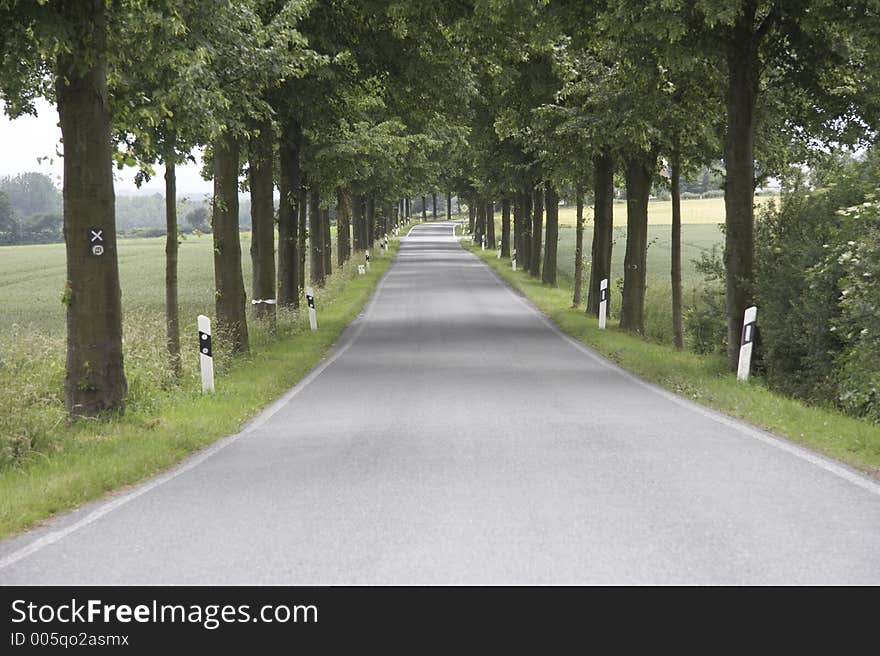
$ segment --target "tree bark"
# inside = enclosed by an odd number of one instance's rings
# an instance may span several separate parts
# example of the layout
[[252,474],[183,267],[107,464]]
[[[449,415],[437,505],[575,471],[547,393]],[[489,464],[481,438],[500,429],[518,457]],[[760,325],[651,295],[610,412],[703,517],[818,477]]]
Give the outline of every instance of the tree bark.
[[298,214],[300,210],[299,192],[301,182],[300,178],[299,153],[302,142],[302,133],[299,124],[288,121],[282,124],[282,132],[279,147],[279,162],[280,166],[279,181],[280,200],[278,226],[279,233],[278,256],[278,290],[277,297],[278,305],[285,308],[294,308],[299,306],[299,270],[300,266],[299,247],[299,225]]
[[520,194],[520,207],[522,233],[518,247],[518,267],[525,272],[531,270],[532,233],[531,229],[532,223],[532,196],[530,187],[524,187]]
[[583,237],[584,233],[583,192],[581,185],[575,182],[576,204],[576,237],[575,248],[574,285],[572,305],[573,308],[578,308],[582,300],[583,276]]
[[[304,289],[305,285],[306,255],[307,249],[308,215],[307,191],[301,180],[298,196],[298,224],[297,248],[299,259],[298,275],[299,279],[299,290]],[[299,307],[299,291],[298,290],[294,307]]]
[[424,223],[427,219],[426,204],[426,196],[423,195],[421,198],[422,202],[422,220]]
[[179,308],[178,295],[178,260],[179,242],[176,199],[176,166],[173,160],[173,139],[165,165],[165,203],[166,225],[165,264],[165,306],[166,328],[166,346],[169,370],[175,379],[179,379],[183,373],[180,352]]
[[375,237],[375,199],[372,194],[367,197],[365,222],[366,234],[365,244],[367,249],[372,249]]
[[438,216],[437,209],[437,194],[433,192],[432,197],[432,207],[433,221],[437,221]]
[[358,192],[352,192],[352,218],[354,238],[354,247],[355,251],[365,251],[365,237],[363,203],[363,197]]
[[322,222],[321,220],[323,239],[322,250],[323,260],[323,267],[324,275],[328,276],[332,274],[332,243],[329,206],[321,209],[322,215]]
[[468,205],[469,207],[469,234],[475,234],[476,226],[476,208],[474,199],[469,199]]
[[325,278],[323,250],[323,238],[322,221],[323,217],[321,209],[319,205],[319,196],[317,191],[312,190],[309,194],[309,241],[310,263],[310,279],[312,283],[320,286],[324,284]]
[[227,132],[214,142],[214,186],[213,225],[216,318],[218,335],[227,342],[232,353],[240,353],[249,351],[249,342],[245,304],[246,298],[241,266],[241,252],[238,217],[239,211],[238,194],[239,146],[235,137]]
[[626,160],[627,216],[627,235],[624,268],[624,283],[620,325],[622,329],[644,333],[644,305],[646,285],[647,230],[648,216],[648,204],[653,166],[650,158],[634,157]]
[[556,285],[557,279],[557,257],[558,235],[558,209],[559,197],[553,184],[548,181],[545,185],[546,213],[545,246],[542,279],[544,284]]
[[680,162],[678,153],[673,153],[671,158],[670,175],[672,210],[671,245],[671,269],[673,342],[676,349],[681,349],[683,345],[682,279],[681,258],[681,211],[680,188]]
[[[59,117],[65,149],[63,195],[64,232],[67,262],[67,348],[65,390],[66,409],[71,417],[95,416],[106,410],[123,410],[127,391],[122,348],[122,320],[115,226],[115,196],[113,186],[110,139],[110,120],[107,102],[106,78],[107,64],[103,53],[91,69],[81,70],[78,52],[58,56],[56,87]],[[92,1],[85,6],[95,27],[92,46],[101,54],[105,47],[105,10],[103,1]]]
[[732,29],[727,45],[728,79],[727,100],[727,128],[724,156],[726,170],[725,187],[726,230],[725,237],[726,306],[728,331],[727,349],[729,369],[737,369],[744,310],[752,301],[754,246],[754,160],[755,110],[759,83],[758,36],[755,31],[756,1],[747,1]]
[[476,204],[476,240],[477,244],[481,244],[483,238],[486,234],[487,227],[486,206],[482,199],[478,199],[475,204]]
[[[598,317],[600,284],[603,279],[608,279],[610,291],[611,283],[611,264],[613,240],[613,207],[614,191],[613,187],[614,165],[612,157],[608,153],[597,156],[594,160],[594,222],[591,252],[591,262],[586,313]],[[611,300],[610,293],[606,309],[609,317],[611,313]]]
[[[249,143],[249,181],[251,204],[252,237],[250,252],[252,263],[252,300],[257,301],[276,300],[275,285],[276,280],[274,242],[274,204],[273,200],[274,182],[273,165],[274,161],[272,128],[270,122],[262,122],[256,126]],[[255,318],[266,321],[272,333],[275,329],[276,309],[274,303],[258,302],[252,304]]]
[[340,269],[351,256],[350,223],[350,195],[348,190],[340,186],[337,191],[337,265]]
[[543,216],[544,202],[542,188],[539,186],[534,189],[533,196],[531,235],[532,241],[530,252],[530,266],[529,270],[532,277],[539,277],[541,265],[542,241]]
[[503,198],[502,203],[501,243],[501,256],[505,258],[510,258],[510,254],[511,208],[509,198]]
[[451,221],[452,217],[452,193],[447,191],[446,196],[446,207],[447,221]]
[[493,249],[493,250],[497,248],[496,234],[494,216],[494,201],[490,200],[486,202],[486,220],[487,242],[487,247]]

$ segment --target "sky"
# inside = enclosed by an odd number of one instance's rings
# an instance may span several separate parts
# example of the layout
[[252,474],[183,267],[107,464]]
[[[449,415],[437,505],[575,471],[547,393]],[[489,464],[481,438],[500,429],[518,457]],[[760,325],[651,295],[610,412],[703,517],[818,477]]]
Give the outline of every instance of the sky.
[[[0,112],[0,177],[33,171],[46,173],[60,189],[63,167],[62,158],[56,154],[61,151],[61,132],[58,126],[57,107],[42,99],[36,102],[37,116],[25,116],[11,121],[5,113]],[[134,185],[135,168],[128,167],[120,171],[114,168],[116,194],[148,194],[165,192],[162,167],[156,167],[156,175],[139,189]],[[198,163],[177,166],[177,190],[179,196],[212,193],[212,183],[201,178],[200,173],[201,161],[197,154]],[[0,109],[5,105],[0,100]],[[38,162],[41,157],[49,158]]]

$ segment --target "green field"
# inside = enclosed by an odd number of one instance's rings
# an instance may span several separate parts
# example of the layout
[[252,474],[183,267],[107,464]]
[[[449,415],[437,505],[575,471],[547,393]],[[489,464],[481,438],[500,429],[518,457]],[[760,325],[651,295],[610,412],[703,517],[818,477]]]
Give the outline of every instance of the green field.
[[[10,335],[27,338],[28,334],[38,333],[52,337],[65,334],[65,308],[60,299],[66,278],[64,244],[37,245],[0,247],[0,344],[8,344]],[[135,318],[151,323],[153,317],[163,318],[164,311],[164,238],[122,239],[118,241],[121,288],[126,325],[131,325]],[[180,315],[184,326],[195,323],[197,314],[213,314],[213,264],[212,235],[206,234],[197,237],[189,235],[181,244],[179,254],[179,283]],[[246,284],[246,289],[250,289],[250,235],[245,232],[242,236],[242,261]]]

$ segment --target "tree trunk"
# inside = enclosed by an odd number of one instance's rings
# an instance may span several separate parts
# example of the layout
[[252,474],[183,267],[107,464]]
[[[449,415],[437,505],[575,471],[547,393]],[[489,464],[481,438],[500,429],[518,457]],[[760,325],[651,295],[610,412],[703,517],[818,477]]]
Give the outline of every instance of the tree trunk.
[[575,183],[576,201],[576,237],[575,248],[574,285],[572,305],[573,308],[578,308],[582,300],[583,276],[583,246],[584,224],[584,214],[583,191],[580,183]]
[[626,160],[627,214],[627,235],[624,268],[624,283],[620,325],[622,329],[644,333],[644,305],[646,285],[646,271],[648,204],[653,166],[650,158],[642,156]]
[[115,225],[115,210],[110,141],[110,121],[107,103],[105,45],[105,11],[103,2],[89,2],[86,8],[95,28],[90,46],[100,54],[94,66],[87,70],[81,70],[79,52],[58,55],[56,89],[60,123],[65,147],[63,197],[64,231],[67,261],[67,351],[65,389],[66,408],[71,417],[94,416],[106,410],[123,410],[127,389],[123,363],[121,299],[118,271]]
[[340,186],[337,191],[337,265],[340,269],[351,256],[350,225],[350,196],[348,190]]
[[423,195],[421,198],[422,202],[422,220],[424,223],[427,219],[426,204],[426,196]]
[[532,216],[532,196],[530,188],[526,187],[521,191],[520,198],[521,211],[520,209],[522,234],[518,248],[518,268],[524,271],[529,271],[531,267],[532,235],[531,237]]
[[437,210],[437,194],[433,192],[432,197],[432,209],[433,219],[436,223],[438,217]]
[[509,198],[504,198],[502,201],[502,213],[501,236],[501,252],[503,258],[510,258],[510,252],[511,208]]
[[373,195],[368,195],[366,203],[366,211],[365,222],[366,236],[365,243],[367,249],[372,249],[375,237],[375,199]]
[[447,191],[446,196],[446,207],[447,221],[452,221],[452,193]]
[[[603,279],[608,279],[610,292],[611,284],[611,264],[613,240],[613,207],[614,191],[613,187],[614,165],[612,157],[608,154],[601,154],[594,159],[594,223],[591,253],[591,262],[586,313],[598,317],[599,305],[600,284]],[[605,309],[610,317],[611,311],[611,299],[610,295]]]
[[[166,345],[169,369],[175,379],[179,379],[182,374],[182,366],[180,354],[179,307],[178,298],[178,258],[179,242],[176,199],[176,169],[172,152],[166,157],[165,174],[166,242],[165,247],[165,305],[166,327]],[[172,145],[169,151],[174,151]]]
[[279,147],[279,162],[280,166],[279,183],[280,200],[278,226],[279,233],[278,256],[278,285],[277,302],[281,307],[294,308],[299,306],[300,265],[299,248],[299,223],[298,214],[300,210],[299,192],[301,182],[300,178],[299,153],[302,142],[302,133],[299,124],[285,121],[282,125],[282,132]]
[[544,201],[542,188],[539,186],[534,189],[533,196],[531,235],[532,242],[530,252],[530,266],[529,270],[532,277],[539,277],[541,264],[542,240],[543,216]]
[[276,299],[275,288],[276,277],[274,243],[274,207],[273,198],[274,184],[273,165],[274,161],[272,128],[271,123],[266,122],[258,124],[249,144],[249,181],[251,205],[252,238],[250,251],[252,263],[252,296],[254,317],[268,322],[270,332],[274,332],[276,313],[274,303],[258,302]]
[[476,243],[481,245],[483,237],[486,235],[486,205],[480,198],[475,202],[476,208]]
[[673,341],[676,348],[681,349],[683,345],[682,285],[681,252],[681,212],[680,189],[680,162],[678,153],[672,153],[670,178],[672,210],[671,249],[672,316],[673,332]]
[[323,236],[322,253],[324,259],[323,266],[323,270],[326,277],[332,274],[332,243],[329,206],[322,209],[322,232]]
[[469,230],[469,234],[475,234],[476,226],[476,210],[475,203],[473,199],[469,199],[468,205],[469,207],[469,224],[468,222]]
[[214,185],[213,226],[216,314],[218,333],[228,344],[232,353],[240,353],[249,351],[249,342],[245,304],[246,298],[241,266],[241,253],[238,216],[239,212],[238,194],[239,146],[235,137],[226,132],[214,142]]
[[725,185],[725,199],[726,221],[725,244],[726,302],[728,333],[727,351],[729,369],[737,369],[744,309],[750,304],[752,295],[754,245],[754,152],[755,110],[759,81],[759,67],[757,40],[754,26],[756,2],[747,2],[732,30],[727,45],[728,74],[727,107],[727,128],[724,156],[726,170]]
[[363,225],[364,221],[363,200],[361,194],[353,191],[351,208],[354,238],[354,247],[355,251],[365,251],[365,231]]
[[319,204],[319,197],[318,192],[313,190],[309,194],[309,241],[310,263],[310,279],[313,284],[320,286],[324,284],[325,276],[323,250],[323,237],[322,222],[323,216]]
[[559,200],[557,192],[553,184],[548,181],[545,186],[546,211],[545,246],[542,279],[544,284],[556,285],[557,279],[557,257],[558,235],[558,206]]
[[496,234],[494,216],[494,202],[490,200],[485,204],[486,220],[487,248],[497,249]]
[[411,211],[411,200],[408,196],[405,200],[405,219],[408,223],[410,221],[412,212]]
[[295,307],[299,307],[299,290],[303,290],[305,286],[306,257],[307,247],[306,241],[308,232],[308,213],[307,192],[305,187],[301,182],[298,194],[298,227],[297,248],[299,259],[298,275],[299,281],[299,289],[296,296]]

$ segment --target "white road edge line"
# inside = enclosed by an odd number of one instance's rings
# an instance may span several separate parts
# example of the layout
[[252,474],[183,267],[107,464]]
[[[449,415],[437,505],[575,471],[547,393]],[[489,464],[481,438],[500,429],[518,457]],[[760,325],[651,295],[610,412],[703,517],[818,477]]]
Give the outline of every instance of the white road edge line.
[[17,550],[0,559],[0,571],[100,519],[137,498],[195,468],[206,460],[243,437],[257,430],[346,352],[357,340],[362,332],[392,269],[390,265],[373,292],[364,311],[355,319],[357,325],[355,330],[341,347],[330,357],[323,361],[286,393],[275,401],[244,426],[241,431],[233,435],[221,438],[171,469],[140,485],[131,491],[101,505],[83,518],[63,528],[50,532]]
[[[596,362],[614,371],[628,380],[639,385],[680,406],[723,425],[734,429],[747,436],[786,452],[812,464],[876,495],[880,495],[880,484],[857,471],[798,445],[785,439],[760,430],[713,409],[703,406],[642,379],[611,362],[581,342],[564,332],[533,304],[515,290],[487,264],[486,269],[503,288],[522,305],[536,314],[545,325],[553,332],[576,349]],[[468,253],[484,264],[483,260],[472,253]]]

